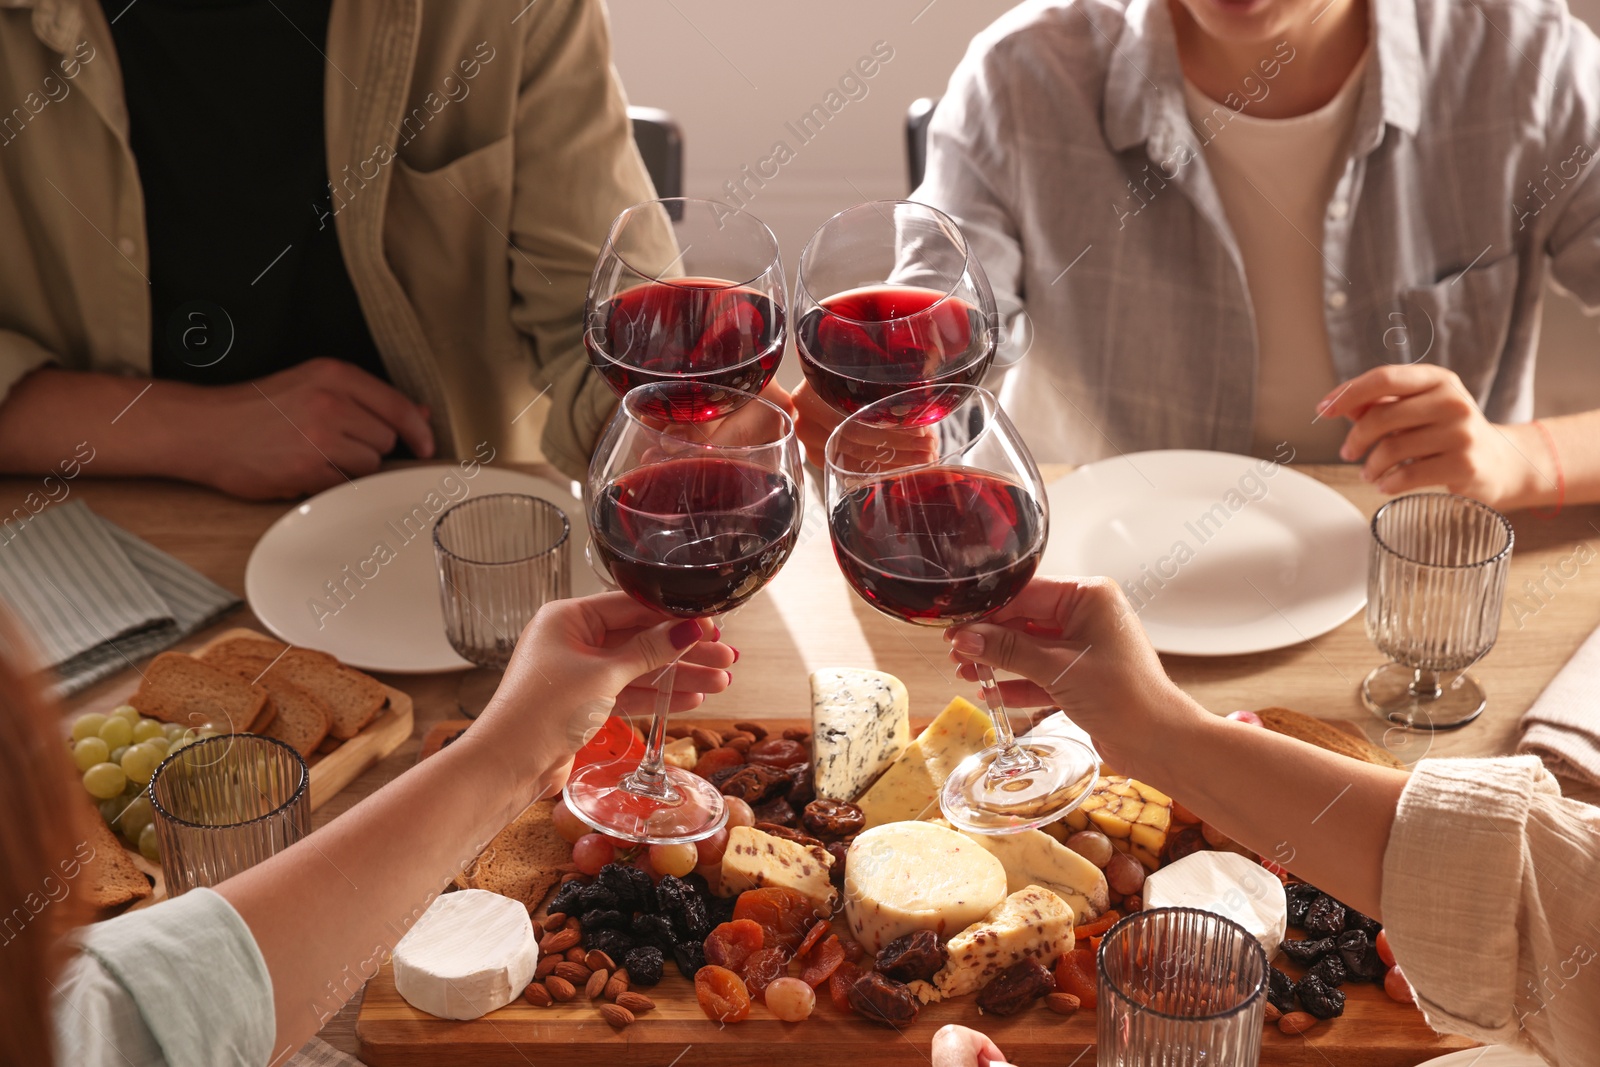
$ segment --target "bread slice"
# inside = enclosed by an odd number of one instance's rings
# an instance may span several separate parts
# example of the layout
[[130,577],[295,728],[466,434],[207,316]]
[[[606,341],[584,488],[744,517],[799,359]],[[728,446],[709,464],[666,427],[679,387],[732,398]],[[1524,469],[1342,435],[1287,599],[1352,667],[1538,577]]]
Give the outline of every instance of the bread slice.
[[532,911],[539,907],[571,863],[571,846],[555,832],[552,817],[555,801],[545,800],[531,804],[497,835],[455,880],[458,887],[487,890],[519,900]]
[[229,732],[245,732],[258,718],[267,699],[267,690],[182,652],[164,652],[156,657],[144,671],[142,683],[129,702],[145,716],[191,727],[211,726]]
[[269,696],[263,715],[249,731],[284,741],[305,757],[312,755],[328,733],[332,720],[332,711],[318,697],[270,670],[263,673],[252,669],[251,665],[234,658],[220,657],[212,664],[248,680],[259,677],[257,684],[266,689]]
[[116,907],[150,897],[153,889],[149,881],[136,865],[119,840],[96,811],[89,811],[83,821],[88,830],[87,842],[93,851],[92,857],[83,863],[78,883],[84,898],[92,907],[99,909]]
[[261,678],[270,673],[290,682],[318,698],[330,711],[332,718],[329,733],[338,740],[353,737],[374,719],[387,701],[387,691],[375,679],[345,666],[332,656],[307,649],[292,648],[272,639],[242,636],[217,642],[202,654],[202,659],[238,673],[253,669],[252,677]]
[[1257,712],[1268,729],[1302,740],[1321,748],[1372,764],[1403,770],[1407,766],[1392,753],[1355,734],[1340,729],[1328,722],[1287,708],[1271,707]]

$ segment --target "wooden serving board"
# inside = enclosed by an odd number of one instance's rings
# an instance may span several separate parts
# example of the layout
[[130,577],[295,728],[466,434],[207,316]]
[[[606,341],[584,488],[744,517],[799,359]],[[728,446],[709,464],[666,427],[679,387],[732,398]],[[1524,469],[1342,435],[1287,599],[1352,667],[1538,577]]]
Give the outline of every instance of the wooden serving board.
[[[721,1025],[708,1019],[698,1006],[693,987],[669,960],[662,983],[644,991],[658,1006],[621,1031],[613,1030],[580,991],[576,1001],[539,1008],[521,1000],[475,1021],[442,1020],[411,1007],[397,992],[389,962],[368,984],[355,1028],[362,1060],[373,1067],[420,1067],[448,1063],[455,1067],[669,1067],[673,1065],[803,1067],[840,1062],[927,1067],[932,1036],[944,1024],[957,1023],[987,1032],[1011,1061],[1031,1067],[1092,1063],[1097,1015],[1091,1010],[1060,1017],[1039,1003],[1008,1019],[979,1013],[974,995],[925,1006],[914,1024],[899,1031],[836,1009],[823,986],[813,1016],[802,1023],[781,1023],[757,1003],[745,1023]],[[1261,1064],[1280,1067],[1410,1067],[1476,1043],[1465,1038],[1435,1034],[1414,1007],[1391,1001],[1379,985],[1346,984],[1347,1008],[1340,1018],[1319,1024],[1307,1035],[1286,1036],[1270,1025],[1264,1029]],[[467,726],[465,720],[436,723],[424,740],[422,757],[437,749],[443,738]],[[724,733],[733,728],[733,719],[706,719],[680,725],[704,725]],[[1297,977],[1302,970],[1281,957],[1275,963]],[[773,729],[786,724],[764,719]],[[914,721],[913,733],[927,724]]]

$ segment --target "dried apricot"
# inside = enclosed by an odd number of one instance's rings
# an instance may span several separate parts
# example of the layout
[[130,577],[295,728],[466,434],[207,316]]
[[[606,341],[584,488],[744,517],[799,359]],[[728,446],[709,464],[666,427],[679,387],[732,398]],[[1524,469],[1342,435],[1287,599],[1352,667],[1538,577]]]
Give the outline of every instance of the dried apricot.
[[1088,949],[1076,949],[1063,955],[1054,972],[1057,991],[1077,995],[1083,1008],[1094,1009],[1097,1005],[1097,983],[1095,953]]
[[810,952],[822,939],[828,935],[831,929],[831,921],[823,919],[812,924],[796,951],[796,956],[803,956]]
[[1077,940],[1103,934],[1122,917],[1120,912],[1115,909],[1111,909],[1097,919],[1075,928],[1074,935]]
[[815,988],[832,976],[845,961],[845,951],[837,936],[830,935],[827,939],[815,946],[807,953],[801,957],[802,971],[800,977],[806,984]]
[[849,991],[863,972],[853,963],[846,961],[840,963],[828,980],[829,995],[835,1007],[842,1012],[852,1012],[849,996]]
[[734,919],[749,919],[759,924],[765,930],[765,947],[781,946],[792,953],[800,944],[815,915],[815,908],[809,899],[798,891],[781,887],[764,887],[740,893],[734,909]]
[[751,955],[764,947],[765,935],[761,925],[746,918],[721,924],[714,928],[707,937],[704,945],[707,962],[737,972],[741,970],[745,962]]
[[726,747],[718,747],[705,752],[700,756],[693,769],[696,774],[709,779],[714,772],[739,766],[745,763],[745,757],[735,749]]
[[698,971],[695,977],[695,986],[698,1003],[707,1017],[713,1021],[728,1023],[740,1022],[748,1018],[751,1010],[751,999],[744,981],[735,972],[720,966],[708,965]]
[[752,997],[760,998],[769,984],[787,973],[787,964],[790,957],[786,950],[776,947],[768,947],[757,951],[748,957],[739,973],[743,979]]

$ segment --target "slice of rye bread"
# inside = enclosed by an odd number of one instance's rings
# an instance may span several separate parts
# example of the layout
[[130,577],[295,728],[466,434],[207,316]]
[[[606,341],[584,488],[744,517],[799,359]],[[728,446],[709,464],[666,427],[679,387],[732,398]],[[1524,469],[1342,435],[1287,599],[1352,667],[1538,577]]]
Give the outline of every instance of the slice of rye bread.
[[488,890],[520,901],[532,911],[537,909],[571,863],[571,846],[555,832],[552,819],[554,800],[532,803],[497,835],[454,881],[459,888]]
[[97,909],[116,907],[150,897],[153,891],[150,883],[97,812],[91,810],[85,817],[85,824],[89,829],[87,841],[93,852],[92,857],[83,863],[78,882],[84,900]]
[[282,643],[268,638],[236,637],[218,642],[202,653],[203,660],[237,670],[254,669],[253,677],[261,677],[267,673],[275,674],[316,696],[331,712],[332,720],[329,733],[337,739],[352,738],[374,719],[387,701],[387,691],[376,680],[344,665],[331,655],[301,648],[288,648]]
[[181,652],[166,652],[156,656],[145,670],[142,682],[129,702],[145,716],[190,727],[210,726],[230,732],[244,732],[257,721],[267,700],[266,690],[217,667]]
[[222,656],[213,664],[248,680],[260,675],[256,683],[267,690],[269,697],[266,707],[275,713],[264,723],[260,720],[249,731],[281,740],[295,748],[303,756],[309,757],[327,735],[332,721],[332,711],[315,695],[270,671],[260,674],[237,660]]
[[1321,748],[1372,764],[1404,770],[1407,766],[1392,753],[1357,735],[1344,731],[1325,721],[1287,708],[1271,707],[1257,712],[1266,726],[1275,732],[1300,739]]

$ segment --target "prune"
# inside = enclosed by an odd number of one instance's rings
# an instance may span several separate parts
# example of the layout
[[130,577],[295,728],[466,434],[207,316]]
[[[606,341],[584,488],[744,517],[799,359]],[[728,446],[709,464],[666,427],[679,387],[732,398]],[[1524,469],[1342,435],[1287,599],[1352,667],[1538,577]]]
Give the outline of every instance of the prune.
[[587,947],[603,952],[615,961],[619,961],[630,951],[636,947],[637,942],[631,935],[622,930],[602,929],[592,933],[585,931],[584,942]]
[[753,806],[754,817],[758,823],[773,823],[786,827],[795,827],[799,821],[799,815],[785,797],[779,796]]
[[1015,963],[1003,970],[987,983],[978,994],[977,1003],[981,1011],[1004,1016],[1014,1014],[1038,998],[1054,990],[1054,981],[1050,971],[1038,960],[1029,958]]
[[703,945],[694,941],[683,941],[673,945],[672,952],[676,966],[683,977],[692,980],[700,969],[708,965]]
[[1319,894],[1313,901],[1308,909],[1302,924],[1307,933],[1314,937],[1331,937],[1340,934],[1344,929],[1346,910],[1340,902],[1325,894]]
[[1315,887],[1307,883],[1292,883],[1285,887],[1288,914],[1287,919],[1289,926],[1301,926],[1313,901],[1323,894]]
[[613,909],[597,910],[584,912],[580,917],[580,924],[586,936],[604,929],[623,930],[629,929],[631,921],[630,917],[621,911]]
[[781,769],[785,769],[807,761],[808,748],[799,742],[778,737],[768,737],[752,744],[746,755],[747,762]]
[[1321,958],[1336,950],[1336,943],[1332,937],[1298,940],[1285,939],[1280,945],[1285,956],[1294,962],[1307,967]]
[[1339,953],[1349,977],[1381,982],[1387,970],[1372,941],[1364,931],[1350,930],[1339,935],[1336,941]]
[[865,816],[860,808],[851,803],[825,799],[815,799],[805,806],[802,822],[806,829],[821,838],[837,838],[853,836],[865,827]]
[[669,919],[661,914],[641,913],[634,917],[631,924],[631,931],[636,940],[643,944],[653,945],[665,950],[670,950],[672,944],[679,939],[676,934]]
[[676,934],[675,940],[703,941],[711,928],[705,896],[695,890],[694,884],[667,874],[655,888],[657,905],[661,913],[670,920]]
[[801,810],[816,798],[813,776],[811,772],[811,764],[809,761],[787,768],[786,773],[793,784],[787,797],[796,810]]
[[620,902],[616,894],[601,883],[597,882],[584,887],[578,899],[580,906],[567,914],[579,913],[596,910],[620,910]]
[[920,930],[892,940],[878,955],[876,963],[877,970],[889,977],[904,982],[930,979],[946,964],[948,952],[932,931]]
[[821,847],[822,842],[818,839],[805,832],[781,824],[768,822],[757,822],[754,828],[770,835],[804,845],[808,847],[815,846]]
[[1267,1000],[1281,1012],[1286,1014],[1295,1010],[1295,982],[1289,975],[1275,967],[1268,967],[1268,978]]
[[1327,1020],[1342,1015],[1345,1005],[1345,995],[1341,990],[1330,988],[1321,979],[1308,975],[1295,986],[1295,991],[1304,1010],[1319,1019]]
[[636,910],[657,910],[664,914],[680,909],[686,899],[693,896],[693,891],[687,882],[675,875],[665,875],[654,887],[653,900],[655,905],[654,909],[641,908]]
[[1342,985],[1346,979],[1347,975],[1345,964],[1339,954],[1334,953],[1325,956],[1310,967],[1307,972],[1307,977],[1316,977],[1326,985],[1330,987],[1336,988]]
[[861,977],[848,989],[849,1004],[856,1012],[873,1021],[896,1027],[903,1026],[915,1021],[920,1005],[904,984],[892,980],[876,972],[871,972]]
[[582,882],[574,880],[563,884],[550,901],[549,913],[577,914],[587,910],[583,905],[583,895],[586,887]]
[[713,773],[711,780],[724,795],[738,797],[753,806],[787,794],[793,786],[792,780],[782,771],[764,766],[748,764]]
[[707,896],[706,900],[708,913],[708,921],[713,928],[722,923],[732,921],[736,903],[736,897]]
[[644,986],[655,986],[663,977],[664,957],[661,949],[653,945],[646,945],[630,949],[621,960],[622,966],[628,970],[629,980],[633,985]]
[[1382,925],[1372,918],[1346,906],[1346,912],[1345,931],[1359,930],[1367,934],[1370,939],[1375,939]]
[[617,902],[615,906],[621,910],[634,911],[651,910],[655,897],[654,888],[648,873],[630,864],[612,863],[602,868],[598,877],[598,883],[615,895]]

